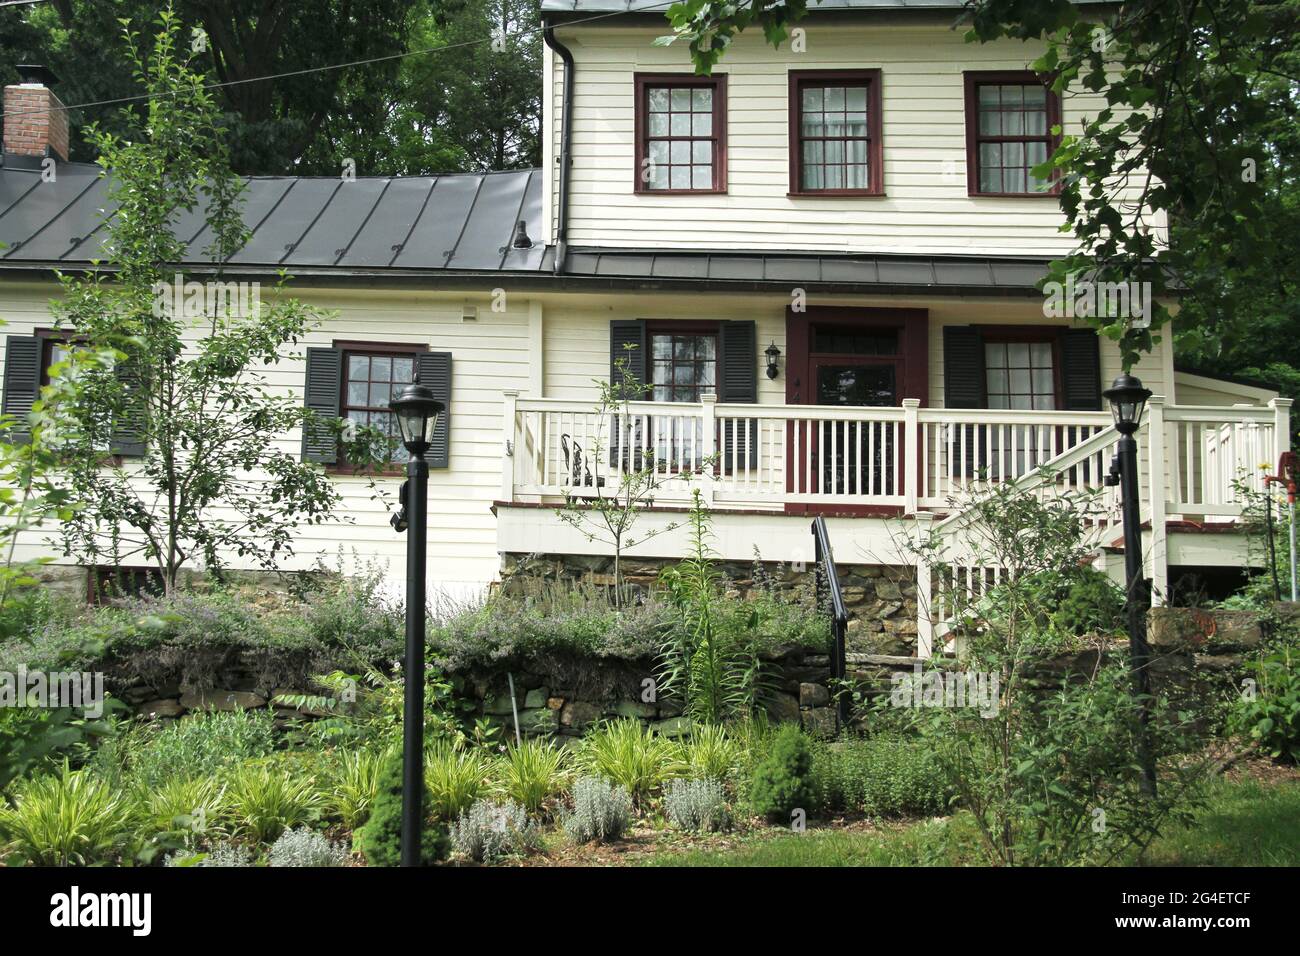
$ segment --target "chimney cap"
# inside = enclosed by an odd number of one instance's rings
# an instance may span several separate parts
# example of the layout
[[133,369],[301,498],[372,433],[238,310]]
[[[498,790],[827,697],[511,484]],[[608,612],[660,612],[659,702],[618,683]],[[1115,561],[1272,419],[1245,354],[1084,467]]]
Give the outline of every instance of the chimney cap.
[[41,64],[17,64],[16,68],[19,74],[19,82],[23,84],[32,84],[50,87],[58,82],[58,78],[51,69]]

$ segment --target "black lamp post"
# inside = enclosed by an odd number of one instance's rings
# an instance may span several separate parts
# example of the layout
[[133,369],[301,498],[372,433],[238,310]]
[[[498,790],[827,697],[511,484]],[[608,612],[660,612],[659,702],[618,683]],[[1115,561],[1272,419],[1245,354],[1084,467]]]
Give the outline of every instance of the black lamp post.
[[1149,736],[1150,652],[1145,625],[1145,610],[1150,605],[1143,571],[1137,445],[1135,437],[1145,404],[1152,394],[1134,375],[1121,374],[1103,394],[1110,403],[1116,429],[1121,436],[1106,484],[1120,487],[1122,508],[1126,575],[1126,605],[1130,643],[1130,657],[1135,693],[1139,698],[1138,761],[1142,772],[1142,791],[1153,798],[1156,793],[1156,772]]
[[409,456],[407,471],[408,479],[402,490],[402,511],[392,522],[395,530],[408,530],[403,732],[403,787],[400,853],[402,866],[419,866],[422,839],[424,667],[425,639],[425,593],[428,465],[424,457],[430,446],[443,406],[428,388],[416,380],[389,402]]

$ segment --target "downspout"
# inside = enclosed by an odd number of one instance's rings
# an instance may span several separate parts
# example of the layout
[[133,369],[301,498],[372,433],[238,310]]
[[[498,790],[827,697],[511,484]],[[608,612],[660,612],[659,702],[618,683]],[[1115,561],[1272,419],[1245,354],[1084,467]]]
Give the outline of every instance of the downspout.
[[571,145],[573,93],[575,66],[572,52],[554,37],[554,27],[546,26],[543,34],[546,45],[559,56],[564,66],[564,75],[559,162],[559,170],[556,223],[556,251],[554,263],[554,274],[563,274],[567,253],[567,235],[569,172]]

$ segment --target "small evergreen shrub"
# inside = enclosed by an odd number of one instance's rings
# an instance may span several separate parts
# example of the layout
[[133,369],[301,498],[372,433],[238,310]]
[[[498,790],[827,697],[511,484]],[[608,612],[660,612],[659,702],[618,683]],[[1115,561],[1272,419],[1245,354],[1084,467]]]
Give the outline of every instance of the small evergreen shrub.
[[538,844],[539,836],[522,806],[510,800],[500,804],[487,800],[478,800],[451,825],[450,836],[453,849],[477,862],[493,863],[508,855],[524,852]]
[[812,752],[808,739],[796,725],[790,724],[782,727],[775,736],[769,753],[756,767],[751,788],[751,799],[755,812],[774,822],[787,822],[795,809],[802,809],[811,816],[814,811],[816,798],[811,783]]
[[712,832],[726,830],[731,824],[722,784],[714,779],[703,779],[693,780],[675,779],[669,781],[665,788],[664,803],[665,813],[670,823],[679,829],[697,832]]
[[630,825],[632,808],[631,798],[626,788],[597,777],[585,776],[575,782],[572,793],[574,805],[573,811],[564,819],[564,830],[575,843],[602,842],[619,839]]
[[849,811],[881,816],[931,815],[945,812],[951,792],[942,767],[931,748],[924,742],[889,734],[863,739],[849,740],[820,745],[814,749],[811,778],[817,806],[824,811]]
[[269,855],[269,862],[271,867],[341,867],[347,863],[347,850],[320,834],[305,827],[285,830],[272,846]]
[[[370,810],[369,819],[358,833],[361,851],[371,866],[400,866],[401,805],[402,801],[402,760],[400,751],[389,755],[381,772],[379,789]],[[426,819],[422,832],[421,865],[432,865],[445,858],[449,848],[446,836],[442,828],[431,823]],[[432,802],[426,790],[425,808]]]

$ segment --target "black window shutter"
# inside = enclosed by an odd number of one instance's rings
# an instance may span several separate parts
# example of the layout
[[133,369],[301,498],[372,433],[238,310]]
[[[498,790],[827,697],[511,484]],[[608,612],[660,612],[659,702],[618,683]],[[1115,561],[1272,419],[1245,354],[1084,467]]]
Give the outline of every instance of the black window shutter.
[[[618,320],[610,322],[610,363],[609,382],[612,388],[625,382],[620,362],[625,364],[628,373],[634,382],[647,386],[650,381],[647,353],[649,346],[645,320]],[[619,428],[618,416],[613,416],[609,424],[608,455],[610,467],[617,466],[621,455],[624,468],[639,468],[648,464],[639,460],[642,456],[639,451],[636,456],[637,461],[632,461],[631,449],[640,447],[642,437],[637,424],[630,422]],[[582,473],[581,455],[594,453],[590,450],[576,447],[576,460],[568,462],[576,474]],[[645,399],[651,397],[650,388],[646,387]],[[630,399],[635,396],[618,394],[620,398]]]
[[627,369],[634,381],[643,385],[649,382],[646,355],[648,348],[646,324],[643,320],[619,320],[610,322],[610,386],[620,385],[624,379],[618,364],[625,361]]
[[987,408],[985,361],[982,336],[978,328],[973,326],[944,326],[944,386],[945,408]]
[[126,457],[138,457],[143,455],[145,450],[142,424],[143,410],[139,407],[142,397],[131,392],[139,384],[139,367],[136,361],[128,358],[116,366],[114,371],[123,388],[125,408],[121,416],[115,421],[111,442],[111,450],[114,454]]
[[336,434],[329,424],[340,417],[340,400],[342,377],[342,350],[320,347],[309,347],[306,354],[305,407],[316,415],[319,420],[304,422],[301,456],[303,461],[331,464],[338,462],[338,443]]
[[1068,329],[1063,331],[1061,341],[1063,409],[1074,411],[1094,411],[1102,409],[1101,378],[1099,343],[1096,332],[1086,329]]
[[[987,387],[984,348],[981,332],[977,326],[944,326],[944,407],[958,409],[978,409],[987,407]],[[964,444],[965,462],[964,474],[969,478],[976,476],[987,459],[981,447],[984,430],[968,424],[964,429],[964,441],[960,430],[953,437],[955,455],[961,455]]]
[[[719,402],[752,404],[757,402],[757,346],[756,323],[752,321],[726,321],[721,323],[719,333]],[[749,466],[754,469],[758,464],[758,421],[750,419],[747,439],[743,433],[738,434],[735,421],[724,422],[719,451],[724,472],[740,460],[747,449]]]
[[41,363],[42,341],[34,336],[8,335],[6,339],[6,350],[2,401],[0,408],[4,415],[13,416],[14,421],[7,437],[12,443],[22,443],[30,439],[27,417],[39,395],[42,373]]
[[434,432],[427,458],[430,468],[449,468],[451,386],[452,370],[452,352],[428,352],[419,354],[417,361],[417,372],[419,382],[432,390],[436,399],[442,403],[444,408]]

